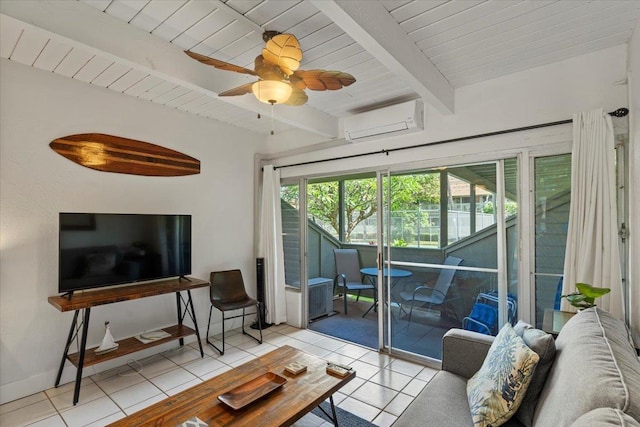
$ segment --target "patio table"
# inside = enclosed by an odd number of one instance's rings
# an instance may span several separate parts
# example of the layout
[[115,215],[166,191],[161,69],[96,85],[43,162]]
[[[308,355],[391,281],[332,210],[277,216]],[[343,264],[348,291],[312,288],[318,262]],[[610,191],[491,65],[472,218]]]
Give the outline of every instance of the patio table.
[[[391,280],[391,287],[393,288],[401,279],[406,278],[412,276],[412,272],[408,270],[392,268],[389,270],[386,266],[383,270],[383,276],[388,276]],[[375,287],[379,271],[377,267],[366,267],[360,269],[360,273],[366,276],[372,281]],[[364,316],[373,308],[377,310],[377,300],[376,303],[365,312]]]

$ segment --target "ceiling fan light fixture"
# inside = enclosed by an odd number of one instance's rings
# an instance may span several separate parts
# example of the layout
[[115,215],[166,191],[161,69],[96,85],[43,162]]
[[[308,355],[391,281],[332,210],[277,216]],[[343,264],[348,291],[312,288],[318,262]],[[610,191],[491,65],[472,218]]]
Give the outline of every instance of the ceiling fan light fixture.
[[262,80],[255,82],[252,86],[252,91],[258,100],[264,103],[271,104],[278,104],[286,102],[292,94],[292,87],[286,82],[274,80]]
[[218,93],[219,97],[238,96],[253,93],[259,101],[272,105],[283,103],[290,106],[300,106],[306,104],[308,97],[305,92],[306,89],[317,91],[337,90],[352,84],[357,80],[351,75],[344,72],[318,69],[310,70],[300,70],[299,66],[303,55],[299,42],[293,34],[283,34],[276,31],[264,31],[263,38],[265,45],[261,54],[255,57],[253,70],[189,51],[184,51],[190,57],[202,63],[219,69],[257,77],[259,82],[248,82],[234,88]]

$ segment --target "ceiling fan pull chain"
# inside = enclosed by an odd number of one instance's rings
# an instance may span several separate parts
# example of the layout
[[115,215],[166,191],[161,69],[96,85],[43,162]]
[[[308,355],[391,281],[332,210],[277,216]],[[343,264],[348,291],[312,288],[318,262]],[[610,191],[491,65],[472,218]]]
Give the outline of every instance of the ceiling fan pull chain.
[[274,105],[274,103],[271,103],[271,130],[270,134],[273,135],[274,135],[273,117]]

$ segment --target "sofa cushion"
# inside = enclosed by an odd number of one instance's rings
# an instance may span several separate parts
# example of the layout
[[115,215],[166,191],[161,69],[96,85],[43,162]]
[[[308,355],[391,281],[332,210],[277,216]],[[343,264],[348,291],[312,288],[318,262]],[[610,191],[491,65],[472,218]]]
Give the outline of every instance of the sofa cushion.
[[[440,371],[434,376],[423,390],[392,426],[395,427],[440,427],[445,426],[472,427],[473,425],[467,399],[466,389],[467,379],[461,376],[445,371]],[[523,427],[514,417],[502,425],[504,427]]]
[[534,416],[534,425],[539,426],[561,425],[569,426],[584,414],[600,407],[608,407],[618,409],[636,419],[640,419],[640,366],[633,346],[629,343],[627,330],[623,322],[606,312],[596,308],[591,308],[580,312],[570,319],[562,329],[556,341],[557,355],[537,404]]
[[509,419],[517,410],[533,377],[536,366],[540,357],[524,343],[523,339],[516,334],[512,326],[508,323],[503,326],[492,344],[481,368],[467,383],[467,395],[474,426],[481,427],[490,426],[495,427],[501,425]]
[[523,321],[519,321],[514,328],[517,334],[522,337],[526,345],[538,354],[540,358],[532,380],[520,406],[515,416],[527,427],[531,427],[533,423],[533,418],[536,405],[540,394],[546,381],[549,371],[554,361],[556,353],[555,341],[553,336]]
[[453,328],[446,332],[442,339],[442,369],[461,376],[467,379],[471,378],[481,367],[495,337],[460,329]]
[[447,425],[465,427],[472,427],[471,415],[467,401],[466,387],[467,379],[446,371],[439,371],[431,380],[410,406],[406,409],[400,418],[394,423],[394,427],[404,427],[425,426],[438,427]]
[[595,426],[604,427],[640,427],[640,423],[628,415],[618,409],[610,408],[598,408],[587,413],[578,418],[570,427],[591,427]]

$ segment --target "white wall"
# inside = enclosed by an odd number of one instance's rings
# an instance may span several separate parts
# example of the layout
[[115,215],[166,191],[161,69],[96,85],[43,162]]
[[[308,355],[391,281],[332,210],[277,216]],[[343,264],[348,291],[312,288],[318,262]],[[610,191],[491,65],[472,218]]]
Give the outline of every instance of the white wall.
[[[58,211],[155,213],[185,213],[193,216],[193,277],[208,279],[209,271],[238,267],[242,269],[249,292],[255,295],[255,266],[253,247],[253,216],[254,156],[265,137],[208,119],[198,117],[28,67],[2,59],[0,66],[0,179],[0,402],[4,402],[52,387],[73,313],[60,313],[46,301],[49,296],[57,294]],[[104,133],[146,141],[183,152],[201,161],[201,174],[185,177],[146,177],[99,172],[79,166],[55,153],[48,145],[56,137],[85,132]],[[103,322],[109,319],[115,340],[176,323],[175,295],[167,295],[93,308],[88,342],[98,345],[104,332]],[[199,324],[204,337],[209,306],[207,289],[193,291]],[[75,368],[66,367],[62,382],[74,379]],[[84,370],[88,375],[106,366],[97,365]]]
[[629,153],[630,157],[630,186],[632,191],[629,191],[630,213],[630,221],[628,229],[630,233],[629,240],[629,261],[630,306],[629,315],[634,337],[636,344],[640,346],[640,266],[637,262],[640,258],[640,189],[640,144],[640,19],[634,30],[628,49],[629,58],[628,60],[630,123]]
[[[430,142],[555,121],[570,119],[573,113],[599,107],[611,111],[627,105],[626,68],[627,46],[621,45],[615,47],[457,89],[456,94],[456,113],[445,117],[432,108],[425,110],[425,132],[391,138],[344,145],[317,152],[281,157],[272,162],[276,165],[301,162],[426,143]],[[521,133],[489,140],[478,140],[381,155],[363,157],[336,162],[281,169],[281,177],[309,174],[317,174],[349,169],[402,163],[423,159],[444,158],[466,152],[474,153],[490,151],[527,144],[528,134]],[[550,129],[536,134],[555,133],[558,129]]]

